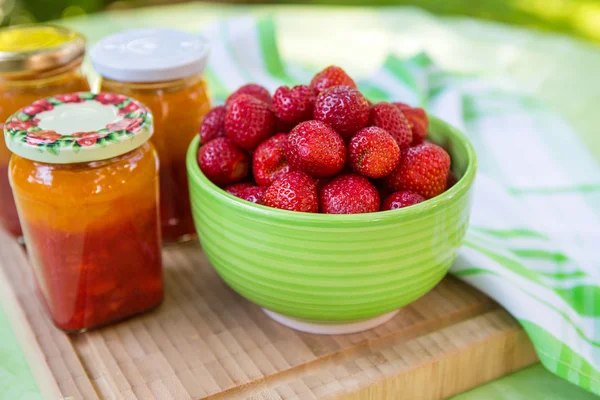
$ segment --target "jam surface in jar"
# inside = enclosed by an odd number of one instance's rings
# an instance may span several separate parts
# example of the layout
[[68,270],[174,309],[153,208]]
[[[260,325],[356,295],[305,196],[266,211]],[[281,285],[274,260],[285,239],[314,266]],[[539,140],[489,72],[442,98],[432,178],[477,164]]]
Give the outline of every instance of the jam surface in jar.
[[[142,131],[151,121],[140,103],[132,114],[125,107],[132,102],[121,95],[97,94],[72,94],[67,103],[53,106],[53,110],[63,107],[65,111],[53,114],[45,126],[43,118],[53,111],[44,111],[34,116],[42,130],[14,131],[12,120],[7,125],[11,131],[4,136],[14,153],[10,163],[10,178],[30,260],[34,270],[39,290],[56,325],[69,332],[78,332],[120,320],[156,307],[163,300],[163,285],[158,197],[158,158],[154,148]],[[87,114],[91,108],[111,120],[96,131],[68,130],[62,137],[57,129],[68,127],[71,121],[56,122],[56,115],[78,112],[78,104],[91,102],[93,97],[97,107],[83,107],[79,115],[73,115],[74,124],[83,124],[85,130],[96,122]],[[124,117],[112,114],[112,105],[119,101],[119,111]],[[48,102],[54,104],[55,97]]]
[[[89,90],[88,82],[81,72],[81,64],[85,49],[85,40],[81,35],[65,28],[41,24],[33,26],[18,26],[0,30],[0,55],[4,56],[0,62],[0,121],[3,122],[17,110],[30,104],[39,99],[58,94]],[[0,200],[3,206],[0,212],[0,225],[16,237],[22,234],[8,178],[8,166],[11,154],[4,142],[0,140]],[[24,62],[36,56],[36,62]],[[44,57],[40,57],[40,53],[44,53]],[[56,53],[62,54],[59,58]]]
[[206,83],[202,76],[208,58],[208,46],[205,40],[195,34],[169,29],[133,29],[109,36],[94,45],[90,52],[91,61],[100,76],[102,90],[123,94],[134,97],[149,107],[154,116],[155,132],[151,139],[157,150],[161,164],[160,179],[161,220],[163,240],[167,242],[181,241],[192,237],[195,233],[189,198],[188,183],[185,159],[188,146],[200,127],[203,116],[211,109]]

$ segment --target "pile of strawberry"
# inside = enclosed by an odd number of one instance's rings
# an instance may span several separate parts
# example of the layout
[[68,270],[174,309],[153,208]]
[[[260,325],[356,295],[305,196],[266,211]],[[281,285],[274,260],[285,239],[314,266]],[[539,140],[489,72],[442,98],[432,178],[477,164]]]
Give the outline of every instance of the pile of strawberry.
[[214,183],[234,195],[248,201],[281,209],[304,212],[342,214],[364,213],[395,209],[416,204],[438,195],[446,190],[454,179],[450,171],[450,157],[444,149],[426,140],[428,120],[425,110],[400,103],[379,103],[372,105],[357,89],[355,82],[339,67],[331,66],[316,75],[308,86],[279,87],[272,97],[266,89],[256,84],[246,84],[230,95],[225,104],[214,108],[205,116],[200,131],[201,146],[198,153],[198,163],[204,174]]

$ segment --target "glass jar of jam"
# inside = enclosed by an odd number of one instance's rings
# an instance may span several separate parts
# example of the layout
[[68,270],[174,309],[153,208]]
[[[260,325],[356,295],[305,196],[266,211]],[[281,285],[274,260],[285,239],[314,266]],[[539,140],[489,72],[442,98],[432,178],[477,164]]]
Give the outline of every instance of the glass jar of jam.
[[134,97],[148,106],[154,115],[155,131],[152,141],[158,152],[161,164],[160,177],[162,239],[167,242],[182,241],[192,237],[195,232],[191,211],[185,162],[187,147],[198,131],[203,117],[211,109],[206,84],[202,74],[207,63],[208,49],[207,42],[197,35],[170,29],[137,29],[122,32],[105,38],[91,48],[90,57],[94,68],[102,78],[101,89]]
[[144,105],[128,97],[107,93],[83,92],[46,98],[18,111],[5,123],[5,142],[13,154],[9,166],[9,176],[29,255],[42,296],[56,325],[66,331],[77,332],[126,318],[157,306],[163,298],[160,222],[158,204],[158,157],[149,139],[152,134],[152,115]]
[[[41,24],[39,25],[25,25],[0,29],[0,121],[4,121],[17,110],[39,99],[58,94],[89,90],[87,81],[82,74],[80,66],[85,52],[85,39],[81,34],[59,26]],[[7,170],[10,157],[10,153],[3,141],[0,141],[0,201],[2,205],[0,209],[0,225],[16,237],[21,236],[21,230],[9,183]]]

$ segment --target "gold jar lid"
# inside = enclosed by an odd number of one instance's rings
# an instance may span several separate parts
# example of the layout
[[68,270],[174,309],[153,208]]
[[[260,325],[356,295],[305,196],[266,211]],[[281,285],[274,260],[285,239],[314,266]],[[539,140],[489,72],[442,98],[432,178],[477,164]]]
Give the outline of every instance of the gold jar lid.
[[85,51],[85,37],[79,33],[64,27],[48,24],[33,24],[29,25],[21,25],[0,29],[0,75],[18,77],[37,74],[65,66],[77,60],[81,60]]

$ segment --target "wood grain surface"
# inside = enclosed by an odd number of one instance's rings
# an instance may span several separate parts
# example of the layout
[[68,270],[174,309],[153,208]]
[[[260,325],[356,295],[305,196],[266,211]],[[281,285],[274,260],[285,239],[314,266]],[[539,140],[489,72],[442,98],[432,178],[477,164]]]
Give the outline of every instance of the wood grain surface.
[[197,244],[166,247],[164,251],[166,290],[165,301],[157,310],[109,327],[79,335],[66,335],[53,326],[42,304],[36,297],[30,265],[23,249],[0,232],[1,298],[18,308],[11,318],[42,393],[47,399],[68,398],[89,400],[100,399],[286,399],[442,399],[534,363],[537,359],[531,344],[517,322],[486,296],[453,278],[447,278],[426,296],[401,310],[395,318],[378,328],[360,334],[324,336],[296,332],[271,320],[256,306],[246,301],[226,286],[213,270]]

